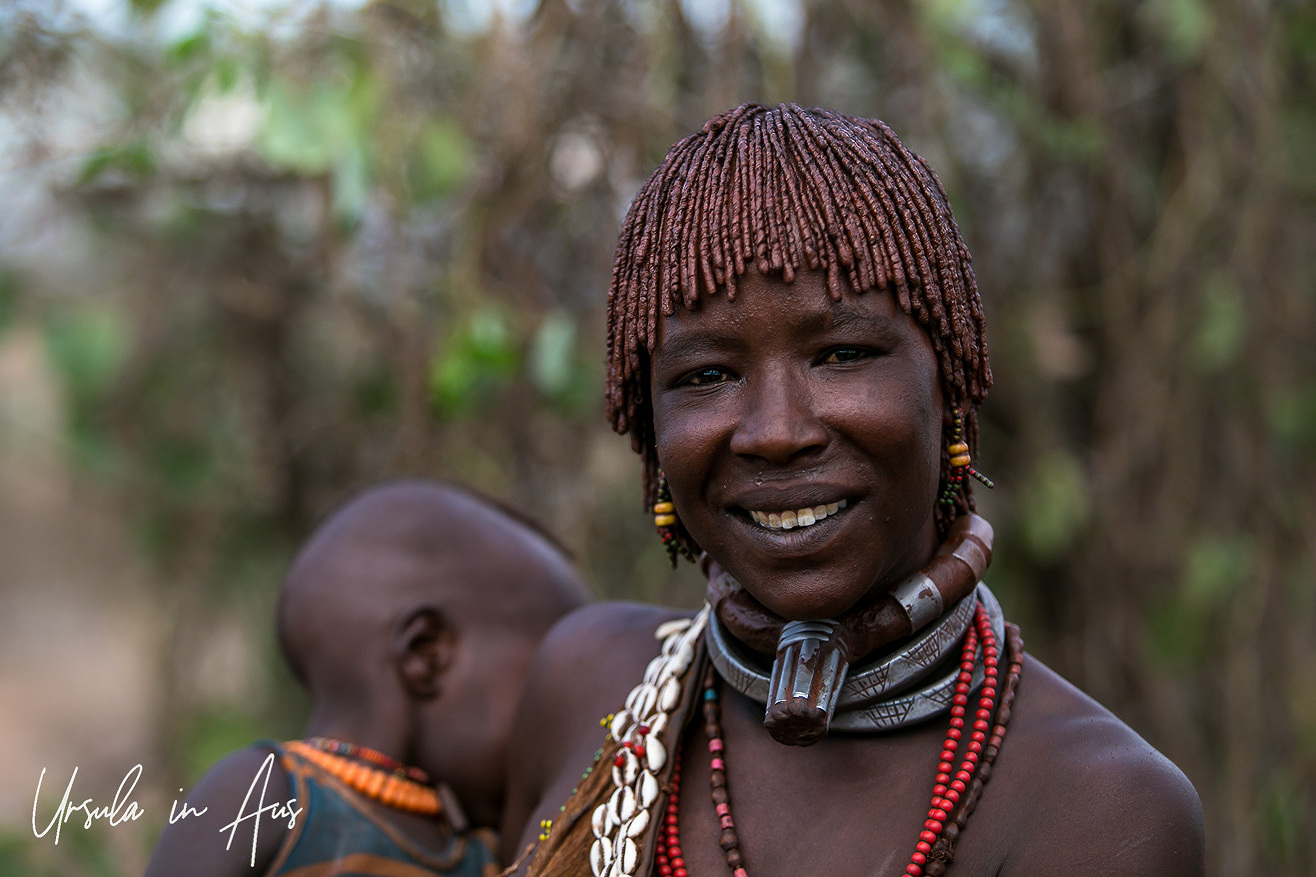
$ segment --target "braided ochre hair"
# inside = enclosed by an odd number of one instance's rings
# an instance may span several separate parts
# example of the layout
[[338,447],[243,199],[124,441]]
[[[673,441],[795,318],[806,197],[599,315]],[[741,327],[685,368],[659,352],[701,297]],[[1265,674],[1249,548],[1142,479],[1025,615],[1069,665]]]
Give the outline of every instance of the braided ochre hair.
[[[737,279],[750,269],[791,282],[801,270],[824,271],[832,298],[876,288],[894,293],[900,307],[926,331],[937,358],[945,399],[965,412],[964,439],[976,453],[978,407],[991,383],[982,308],[968,250],[955,223],[944,188],[926,161],[908,149],[885,123],[815,108],[747,103],[708,120],[702,129],[675,144],[632,201],[617,243],[608,299],[606,412],[615,431],[630,435],[633,448],[643,456],[645,501],[651,508],[657,496],[658,463],[649,393],[649,364],[657,339],[658,319],[682,306],[694,311],[701,295],[723,294],[734,300]],[[952,506],[937,505],[937,527],[943,535],[953,519],[974,506],[967,482]],[[698,548],[682,528],[679,537],[697,554]],[[943,446],[943,483],[950,464]]]

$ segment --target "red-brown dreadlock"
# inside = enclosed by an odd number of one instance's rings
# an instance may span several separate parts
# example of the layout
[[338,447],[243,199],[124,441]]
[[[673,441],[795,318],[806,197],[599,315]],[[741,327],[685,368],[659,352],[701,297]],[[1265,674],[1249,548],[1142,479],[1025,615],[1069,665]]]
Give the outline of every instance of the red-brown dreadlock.
[[[737,279],[750,269],[791,282],[800,270],[824,270],[832,298],[875,289],[889,291],[932,340],[947,401],[965,412],[964,440],[977,452],[977,408],[991,383],[982,310],[968,250],[956,226],[944,188],[926,161],[909,150],[883,122],[789,104],[768,107],[749,102],[709,120],[700,131],[676,143],[633,200],[618,240],[608,299],[607,415],[618,434],[630,434],[633,446],[643,457],[646,504],[651,508],[657,495],[658,466],[649,393],[649,362],[656,343],[659,315],[672,315],[680,305],[694,311],[701,295],[725,294],[734,300]],[[952,506],[937,505],[937,527],[943,536],[954,518],[974,507],[967,481]],[[680,529],[680,537],[697,553],[689,534]],[[942,481],[950,468],[943,448]]]

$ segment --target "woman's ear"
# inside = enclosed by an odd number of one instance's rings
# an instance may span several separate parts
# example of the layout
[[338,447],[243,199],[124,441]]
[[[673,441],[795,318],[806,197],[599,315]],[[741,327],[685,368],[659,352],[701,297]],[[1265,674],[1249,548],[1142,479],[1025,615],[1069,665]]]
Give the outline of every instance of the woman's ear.
[[452,660],[456,636],[443,614],[437,607],[426,605],[409,611],[398,627],[393,642],[394,663],[405,691],[415,700],[432,700],[440,695],[442,679]]

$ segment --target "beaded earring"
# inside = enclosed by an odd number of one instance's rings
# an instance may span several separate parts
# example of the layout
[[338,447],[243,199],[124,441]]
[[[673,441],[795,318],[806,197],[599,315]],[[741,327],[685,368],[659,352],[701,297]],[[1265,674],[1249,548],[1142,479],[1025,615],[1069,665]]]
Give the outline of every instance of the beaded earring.
[[947,505],[953,505],[958,494],[962,491],[964,478],[966,473],[980,482],[989,489],[994,487],[994,482],[971,466],[971,459],[968,446],[964,439],[964,428],[965,416],[961,409],[955,407],[952,437],[947,447],[951,469],[946,478],[946,482],[940,497],[940,503]]
[[677,518],[665,474],[659,469],[657,489],[657,500],[653,506],[654,522],[673,568],[676,568],[678,554],[693,562],[695,558],[678,534],[677,527]]

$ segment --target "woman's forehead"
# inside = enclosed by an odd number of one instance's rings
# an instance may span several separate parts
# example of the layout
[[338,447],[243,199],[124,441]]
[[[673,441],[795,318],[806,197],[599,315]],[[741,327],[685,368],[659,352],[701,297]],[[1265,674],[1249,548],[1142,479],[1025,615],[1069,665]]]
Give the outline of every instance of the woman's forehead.
[[829,291],[826,275],[822,270],[799,273],[789,284],[780,277],[749,271],[737,283],[734,300],[722,290],[701,296],[693,307],[681,307],[658,321],[657,350],[670,343],[682,343],[713,334],[749,332],[775,326],[806,332],[841,328],[851,324],[910,320],[900,309],[891,293],[880,288],[858,293],[848,290],[836,299]]

